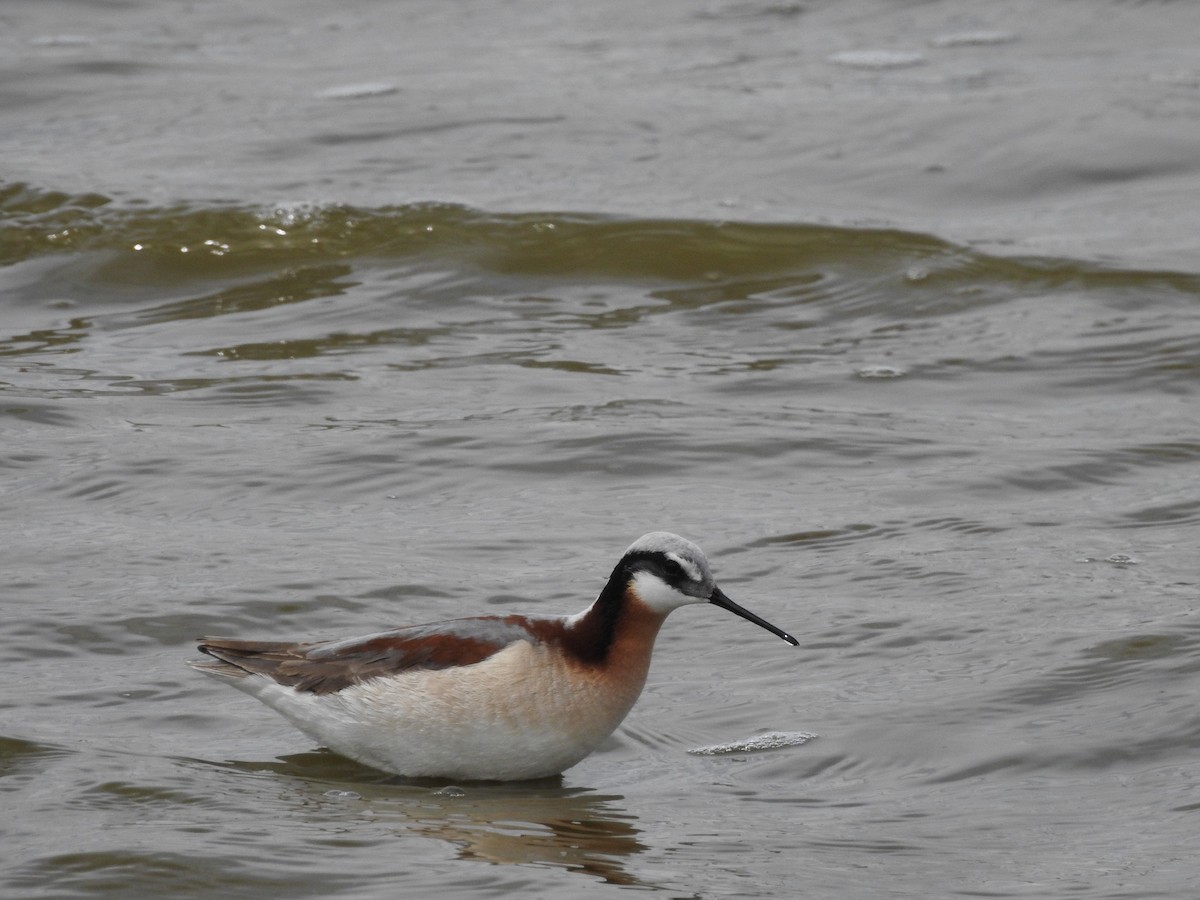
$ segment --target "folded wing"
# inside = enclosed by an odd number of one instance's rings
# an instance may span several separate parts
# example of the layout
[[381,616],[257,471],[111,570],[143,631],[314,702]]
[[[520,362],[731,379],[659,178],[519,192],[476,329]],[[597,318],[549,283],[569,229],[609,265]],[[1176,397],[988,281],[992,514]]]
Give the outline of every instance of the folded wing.
[[530,620],[519,616],[473,618],[402,628],[345,640],[310,642],[273,642],[218,638],[203,638],[197,648],[215,660],[192,663],[194,667],[211,675],[236,679],[258,674],[299,691],[320,694],[334,693],[354,684],[411,670],[429,670],[472,665],[486,659],[520,639],[536,643],[539,639],[529,630]]

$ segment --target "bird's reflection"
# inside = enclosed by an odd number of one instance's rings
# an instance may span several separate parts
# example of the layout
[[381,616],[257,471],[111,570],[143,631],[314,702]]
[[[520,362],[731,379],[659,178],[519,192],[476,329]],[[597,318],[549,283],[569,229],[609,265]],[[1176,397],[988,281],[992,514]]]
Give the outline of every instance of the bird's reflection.
[[459,848],[459,858],[499,864],[550,865],[588,874],[614,884],[637,885],[642,883],[624,870],[625,860],[648,849],[638,838],[635,817],[623,808],[624,798],[618,795],[599,795],[583,789],[564,787],[561,776],[529,782],[448,784],[444,781],[403,779],[388,776],[332,753],[314,752],[284,756],[273,762],[232,762],[233,767],[258,772],[273,771],[303,784],[307,801],[327,813],[331,804],[361,803],[369,805],[374,816],[390,818],[410,832],[447,841]]

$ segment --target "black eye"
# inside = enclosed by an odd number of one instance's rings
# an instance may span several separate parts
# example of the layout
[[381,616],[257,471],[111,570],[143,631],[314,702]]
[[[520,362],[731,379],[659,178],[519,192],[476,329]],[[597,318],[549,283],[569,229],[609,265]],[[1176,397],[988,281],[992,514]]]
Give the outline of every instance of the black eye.
[[681,565],[674,560],[668,559],[663,563],[663,568],[668,577],[674,580],[685,580],[686,578],[684,571]]

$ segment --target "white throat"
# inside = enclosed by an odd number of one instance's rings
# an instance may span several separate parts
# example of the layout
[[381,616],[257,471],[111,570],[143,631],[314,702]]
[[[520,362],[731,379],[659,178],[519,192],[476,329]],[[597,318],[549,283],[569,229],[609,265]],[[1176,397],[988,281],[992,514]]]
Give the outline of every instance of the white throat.
[[684,605],[703,602],[702,599],[684,594],[673,587],[651,572],[643,570],[636,573],[632,581],[633,590],[641,601],[654,612],[664,615]]

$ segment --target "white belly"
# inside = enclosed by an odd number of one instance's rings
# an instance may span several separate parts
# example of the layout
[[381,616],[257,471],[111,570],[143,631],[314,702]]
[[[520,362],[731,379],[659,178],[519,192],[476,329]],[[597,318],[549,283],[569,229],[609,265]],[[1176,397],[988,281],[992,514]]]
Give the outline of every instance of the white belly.
[[556,775],[583,759],[618,726],[636,700],[644,679],[605,679],[601,673],[568,664],[550,650],[520,641],[475,666],[408,672],[373,680],[325,695],[296,691],[257,674],[232,683],[285,716],[302,731],[332,750],[378,769],[412,777],[443,777],[470,780],[518,780]]

